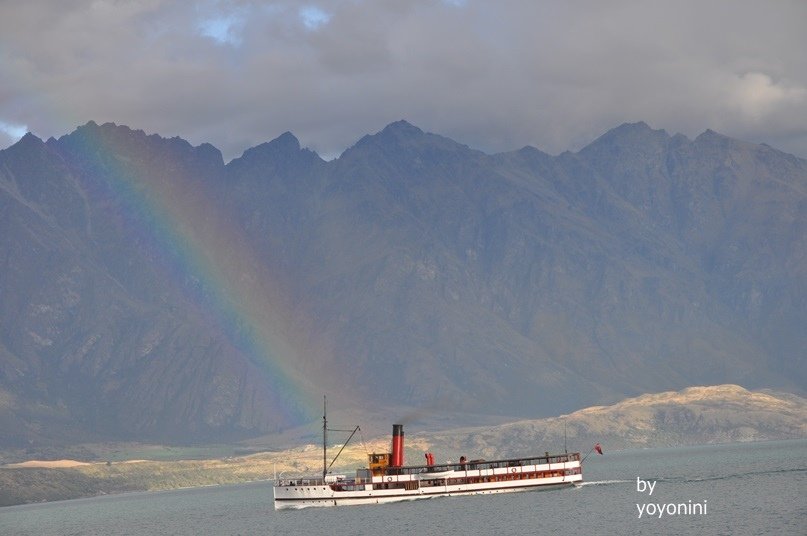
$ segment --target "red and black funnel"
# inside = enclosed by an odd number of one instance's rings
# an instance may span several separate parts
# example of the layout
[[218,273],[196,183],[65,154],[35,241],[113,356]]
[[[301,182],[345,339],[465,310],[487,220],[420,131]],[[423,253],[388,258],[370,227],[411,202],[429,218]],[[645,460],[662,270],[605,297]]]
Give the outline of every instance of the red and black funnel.
[[393,424],[392,441],[392,450],[390,466],[393,467],[399,467],[403,466],[404,460],[404,433],[402,424]]

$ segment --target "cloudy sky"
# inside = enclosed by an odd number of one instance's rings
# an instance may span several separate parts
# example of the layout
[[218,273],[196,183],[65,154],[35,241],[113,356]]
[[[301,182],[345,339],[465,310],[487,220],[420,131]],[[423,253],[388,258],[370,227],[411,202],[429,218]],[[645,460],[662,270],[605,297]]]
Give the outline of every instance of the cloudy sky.
[[552,153],[579,149],[607,130],[622,123],[643,120],[653,127],[693,137],[708,128],[748,141],[764,142],[807,159],[807,2],[800,0],[539,1],[535,0],[313,0],[309,1],[187,0],[0,0],[0,149],[11,144],[29,129],[42,138],[63,135],[89,120],[115,122],[166,136],[180,136],[195,144],[209,142],[221,149],[227,160],[290,129],[304,144],[331,158],[362,137],[402,117],[428,131],[439,133],[490,153],[531,145]]

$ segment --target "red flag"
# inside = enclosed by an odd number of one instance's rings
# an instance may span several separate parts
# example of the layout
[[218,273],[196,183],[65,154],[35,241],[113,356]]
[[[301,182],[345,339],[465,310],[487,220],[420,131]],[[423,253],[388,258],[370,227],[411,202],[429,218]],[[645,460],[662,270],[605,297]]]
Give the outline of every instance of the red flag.
[[599,443],[596,443],[594,447],[594,449],[599,453],[597,454],[603,455],[603,452],[601,447]]

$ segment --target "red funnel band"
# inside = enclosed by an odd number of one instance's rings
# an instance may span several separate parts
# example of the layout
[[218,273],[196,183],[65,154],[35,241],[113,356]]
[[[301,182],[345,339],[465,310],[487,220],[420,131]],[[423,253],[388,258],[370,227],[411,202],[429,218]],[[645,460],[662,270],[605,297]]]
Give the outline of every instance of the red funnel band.
[[403,425],[399,424],[393,424],[392,446],[392,450],[390,466],[395,467],[399,467],[403,466],[404,460],[404,438]]

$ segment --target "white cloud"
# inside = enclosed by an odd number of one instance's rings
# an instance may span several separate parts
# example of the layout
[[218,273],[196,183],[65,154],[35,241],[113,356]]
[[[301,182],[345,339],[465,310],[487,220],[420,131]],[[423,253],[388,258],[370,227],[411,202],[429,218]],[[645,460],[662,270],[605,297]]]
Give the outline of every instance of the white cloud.
[[760,121],[768,114],[780,106],[785,106],[789,104],[799,104],[805,101],[807,90],[803,87],[791,87],[782,82],[776,83],[769,75],[759,72],[749,72],[734,78],[732,85],[729,89],[729,99],[732,105],[736,106],[744,116],[756,121]]
[[0,121],[0,149],[1,149],[15,143],[25,135],[28,131],[27,126],[23,125],[11,124],[4,121]]

